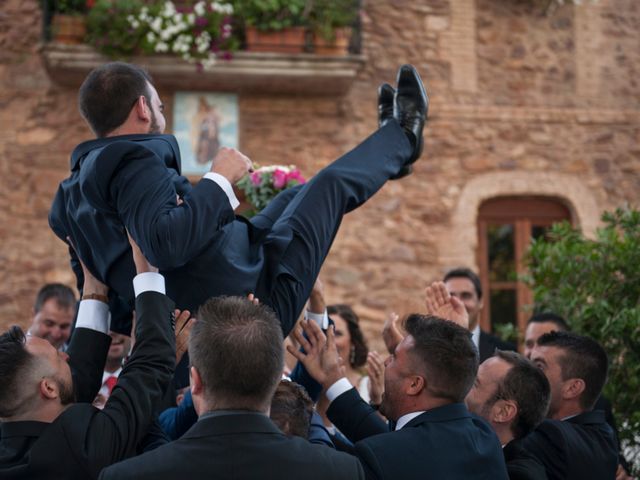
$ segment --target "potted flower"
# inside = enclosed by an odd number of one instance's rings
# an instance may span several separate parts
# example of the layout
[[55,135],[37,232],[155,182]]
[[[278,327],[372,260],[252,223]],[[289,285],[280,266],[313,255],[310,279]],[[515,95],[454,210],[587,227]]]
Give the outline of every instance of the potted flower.
[[57,43],[70,44],[79,44],[84,42],[86,34],[85,14],[87,10],[87,0],[49,0],[49,7],[53,15],[51,23],[52,40]]
[[267,206],[268,204],[277,194],[286,189],[306,182],[300,171],[296,167],[292,166],[273,165],[271,166],[261,167],[242,179],[237,184],[238,188],[244,193],[246,201],[251,205],[251,209],[243,214],[247,216],[252,216]]
[[138,15],[143,7],[142,0],[97,0],[87,16],[87,24],[88,32],[87,41],[102,53],[111,58],[126,58],[134,54],[141,53],[146,31],[140,26],[134,29],[127,17],[134,15]]
[[205,68],[211,67],[215,62],[217,57],[227,58],[231,52],[238,48],[239,42],[234,33],[232,17],[234,8],[230,3],[200,1],[190,4],[175,4],[171,1],[143,2],[139,0],[98,0],[89,16],[90,40],[99,50],[110,56],[126,56],[136,53],[177,55],[187,61],[194,62]]
[[358,0],[309,0],[308,11],[308,19],[309,27],[313,34],[314,53],[324,55],[344,55],[348,53],[353,26],[357,18]]
[[258,52],[299,53],[305,50],[306,23],[305,14],[306,0],[234,0],[234,5],[238,16],[245,26],[246,42],[247,50]]

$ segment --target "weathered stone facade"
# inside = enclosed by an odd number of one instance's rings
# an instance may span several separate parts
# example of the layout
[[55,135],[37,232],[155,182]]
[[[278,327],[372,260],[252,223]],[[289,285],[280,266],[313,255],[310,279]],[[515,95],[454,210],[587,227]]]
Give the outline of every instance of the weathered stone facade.
[[[372,201],[346,218],[323,271],[328,301],[354,304],[372,336],[389,310],[405,312],[419,308],[424,284],[441,276],[448,267],[460,264],[475,265],[477,207],[483,200],[500,195],[547,195],[563,199],[573,213],[575,222],[589,233],[594,232],[601,211],[627,203],[637,205],[640,186],[640,4],[635,0],[604,0],[579,6],[565,5],[546,15],[537,0],[367,0],[362,13],[364,67],[344,98],[255,94],[240,95],[241,149],[260,163],[295,163],[309,176],[376,128],[376,88],[382,81],[392,81],[399,63],[413,63],[422,72],[431,98],[430,121],[426,131],[425,154],[409,178],[388,184]],[[35,0],[5,0],[0,8],[0,258],[0,271],[4,279],[0,291],[0,326],[28,323],[33,296],[42,283],[57,280],[73,285],[64,245],[49,231],[46,214],[58,182],[67,175],[69,151],[91,134],[76,112],[76,88],[58,86],[48,75],[39,54],[41,13]],[[172,91],[160,91],[167,105],[172,103]]]

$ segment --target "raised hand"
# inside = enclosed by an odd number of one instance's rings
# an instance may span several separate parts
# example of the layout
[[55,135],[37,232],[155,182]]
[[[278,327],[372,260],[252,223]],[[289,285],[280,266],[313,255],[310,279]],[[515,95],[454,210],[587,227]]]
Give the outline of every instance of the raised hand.
[[453,322],[465,328],[468,328],[469,322],[468,314],[464,305],[458,298],[451,296],[442,281],[433,283],[425,289],[425,304],[427,313]]
[[177,309],[174,311],[175,321],[176,353],[176,364],[179,363],[188,348],[188,342],[192,326],[196,319],[191,317],[190,311],[186,310],[181,311]]
[[[335,343],[335,335],[333,325],[328,330],[326,336],[318,325],[313,321],[302,320],[301,324],[302,328],[297,328],[292,332],[295,338],[304,350],[303,352],[287,344],[287,351],[303,364],[306,369],[311,376],[326,389],[338,380],[345,376],[344,368],[342,365],[342,360],[339,356]],[[303,330],[307,337],[303,336]]]
[[389,354],[393,354],[397,346],[402,340],[404,336],[401,331],[400,327],[399,316],[395,312],[391,312],[385,321],[382,332],[382,337]]
[[308,308],[309,312],[320,314],[324,313],[326,306],[324,298],[324,287],[323,283],[319,277],[318,277],[311,292],[309,300],[309,304]]
[[234,184],[248,173],[253,170],[252,162],[249,158],[237,150],[232,148],[222,147],[218,152],[213,160],[211,168],[211,172],[217,173],[225,177],[232,184]]
[[158,268],[151,265],[144,255],[139,247],[127,230],[127,234],[132,250],[134,263],[136,267],[136,271],[139,275],[141,273],[152,272],[158,273]]
[[[82,289],[83,298],[89,297],[93,298],[100,297],[104,297],[99,299],[107,303],[108,286],[97,279],[90,271],[78,255],[76,250],[76,255],[82,268],[84,281]],[[75,248],[70,237],[67,237],[67,241],[70,247],[75,250]]]
[[370,404],[379,405],[382,401],[382,395],[384,392],[384,362],[381,356],[375,351],[370,351],[368,354],[366,367],[369,378],[369,390]]
[[259,305],[260,301],[259,302],[259,298],[255,297],[256,296],[252,293],[250,293],[247,295],[247,299],[252,303],[255,305]]

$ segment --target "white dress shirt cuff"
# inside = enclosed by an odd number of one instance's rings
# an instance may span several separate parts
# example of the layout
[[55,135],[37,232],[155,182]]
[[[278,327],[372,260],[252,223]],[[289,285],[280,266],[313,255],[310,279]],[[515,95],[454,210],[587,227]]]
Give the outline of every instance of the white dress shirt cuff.
[[213,181],[221,187],[228,198],[231,206],[234,211],[240,204],[234,192],[231,184],[228,179],[221,175],[217,173],[213,172],[208,172],[202,177]]
[[326,395],[330,403],[334,401],[336,398],[352,388],[354,388],[346,377],[343,377],[328,388],[326,392]]
[[309,310],[305,310],[305,314],[304,316],[305,320],[311,320],[315,322],[319,325],[322,330],[327,330],[329,325],[329,320],[326,308],[323,313],[318,313],[310,312]]
[[133,280],[134,291],[136,297],[144,292],[150,291],[154,291],[162,294],[166,294],[165,287],[165,283],[164,278],[161,274],[153,272],[146,272],[136,275]]
[[76,324],[75,328],[86,328],[101,332],[105,334],[109,334],[111,317],[108,304],[98,300],[90,299],[80,301]]

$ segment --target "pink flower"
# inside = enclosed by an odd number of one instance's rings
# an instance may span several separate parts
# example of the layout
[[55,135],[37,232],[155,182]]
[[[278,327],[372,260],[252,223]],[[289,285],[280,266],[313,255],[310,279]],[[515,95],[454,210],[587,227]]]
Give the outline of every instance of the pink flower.
[[255,171],[251,173],[250,178],[252,184],[257,187],[261,185],[262,181],[261,173],[257,171]]
[[281,189],[286,185],[287,181],[287,172],[284,171],[279,169],[275,169],[273,172],[273,186],[277,189]]
[[291,181],[295,182],[295,184],[302,184],[306,183],[306,181],[299,170],[295,169],[296,170],[293,170],[287,174],[287,184]]

